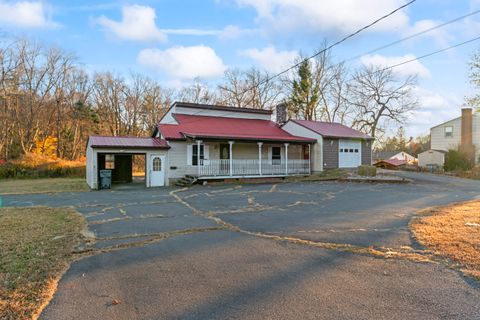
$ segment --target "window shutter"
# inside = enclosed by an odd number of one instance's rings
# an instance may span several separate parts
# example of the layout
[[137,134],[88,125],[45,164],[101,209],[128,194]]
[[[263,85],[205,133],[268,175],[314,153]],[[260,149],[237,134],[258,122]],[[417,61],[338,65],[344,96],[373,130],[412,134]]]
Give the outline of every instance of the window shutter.
[[192,146],[191,144],[187,144],[187,165],[192,165]]
[[268,159],[270,164],[273,164],[272,157],[272,147],[270,147],[272,146],[268,147]]

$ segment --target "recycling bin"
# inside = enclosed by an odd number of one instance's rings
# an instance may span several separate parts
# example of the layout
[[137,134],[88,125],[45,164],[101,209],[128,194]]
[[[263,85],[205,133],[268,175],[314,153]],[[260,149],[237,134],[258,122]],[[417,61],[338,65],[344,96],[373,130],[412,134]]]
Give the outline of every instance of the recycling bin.
[[100,189],[109,189],[111,188],[112,180],[112,170],[101,170],[99,171],[100,179]]

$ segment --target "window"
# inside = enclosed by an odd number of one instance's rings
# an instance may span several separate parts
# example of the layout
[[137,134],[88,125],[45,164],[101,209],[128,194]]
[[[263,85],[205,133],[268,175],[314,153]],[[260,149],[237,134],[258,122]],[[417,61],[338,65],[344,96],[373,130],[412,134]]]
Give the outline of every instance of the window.
[[349,149],[349,152],[353,153],[354,152],[353,149]]
[[357,153],[359,152],[359,149],[354,149],[354,152]]
[[275,165],[280,165],[281,163],[281,147],[272,147],[272,164]]
[[343,149],[340,149],[340,153],[344,152],[343,151]]
[[453,137],[453,126],[446,126],[445,129],[445,137]]
[[152,166],[153,171],[161,171],[162,169],[162,164],[161,159],[160,157],[156,157],[153,159]]
[[[192,148],[192,164],[193,166],[197,166],[198,164],[198,145],[193,145]],[[200,156],[201,164],[204,157],[204,145],[200,145]]]
[[115,156],[111,154],[107,154],[106,156],[105,154],[105,169],[115,169]]

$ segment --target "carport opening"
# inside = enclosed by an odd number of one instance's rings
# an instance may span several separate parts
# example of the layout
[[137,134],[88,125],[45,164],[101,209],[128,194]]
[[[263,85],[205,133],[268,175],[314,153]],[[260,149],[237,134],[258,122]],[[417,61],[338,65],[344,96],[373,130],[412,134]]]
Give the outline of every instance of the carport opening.
[[134,153],[130,154],[107,153],[98,154],[98,177],[100,182],[100,178],[99,171],[106,169],[112,171],[111,178],[112,186],[123,185],[131,185],[146,186],[146,154],[138,154]]

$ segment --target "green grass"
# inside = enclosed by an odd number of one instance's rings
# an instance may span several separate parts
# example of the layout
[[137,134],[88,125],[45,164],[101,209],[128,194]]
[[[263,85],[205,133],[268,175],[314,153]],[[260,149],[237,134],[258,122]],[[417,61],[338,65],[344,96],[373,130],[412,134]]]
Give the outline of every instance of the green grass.
[[85,191],[89,190],[84,178],[44,178],[42,179],[16,179],[0,180],[0,194],[21,194],[44,193]]
[[72,259],[72,251],[75,245],[82,240],[81,232],[85,226],[84,218],[76,212],[70,209],[39,207],[30,207],[26,208],[0,208],[0,319],[36,319],[43,308],[51,298],[55,290],[57,282],[63,272],[68,266]]

